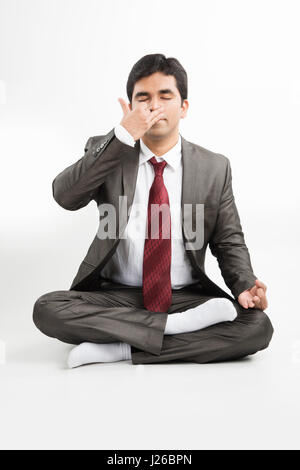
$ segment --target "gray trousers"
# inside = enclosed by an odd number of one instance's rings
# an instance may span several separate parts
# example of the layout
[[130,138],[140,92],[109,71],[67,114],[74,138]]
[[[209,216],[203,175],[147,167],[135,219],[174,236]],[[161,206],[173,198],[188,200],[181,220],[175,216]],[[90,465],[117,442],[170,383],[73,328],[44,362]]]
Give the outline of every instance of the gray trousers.
[[238,314],[234,321],[224,321],[196,331],[171,335],[163,335],[168,314],[182,312],[205,302],[213,297],[205,294],[199,284],[172,290],[172,303],[167,313],[152,312],[145,309],[143,305],[142,287],[133,287],[108,281],[103,281],[98,291],[86,291],[64,290],[50,292],[43,295],[36,300],[33,311],[33,320],[38,329],[46,335],[71,344],[79,344],[83,342],[105,343],[121,341],[131,344],[132,364],[159,363],[173,361],[183,361],[201,363],[216,362],[237,359],[267,348],[274,331],[270,320],[264,311],[252,308],[244,309],[236,300],[232,301]]

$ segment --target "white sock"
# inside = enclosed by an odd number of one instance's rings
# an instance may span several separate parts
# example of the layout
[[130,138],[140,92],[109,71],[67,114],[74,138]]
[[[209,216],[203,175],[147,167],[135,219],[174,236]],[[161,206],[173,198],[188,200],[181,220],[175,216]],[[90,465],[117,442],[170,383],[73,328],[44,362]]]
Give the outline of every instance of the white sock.
[[69,368],[72,368],[80,366],[84,364],[100,362],[113,362],[131,359],[131,348],[129,344],[123,342],[105,343],[97,343],[83,342],[77,346],[72,349],[69,354],[67,362]]
[[168,315],[164,334],[166,335],[184,333],[202,329],[214,324],[225,321],[232,321],[237,317],[237,312],[233,304],[229,299],[223,298],[213,298],[200,305],[182,312],[174,313]]

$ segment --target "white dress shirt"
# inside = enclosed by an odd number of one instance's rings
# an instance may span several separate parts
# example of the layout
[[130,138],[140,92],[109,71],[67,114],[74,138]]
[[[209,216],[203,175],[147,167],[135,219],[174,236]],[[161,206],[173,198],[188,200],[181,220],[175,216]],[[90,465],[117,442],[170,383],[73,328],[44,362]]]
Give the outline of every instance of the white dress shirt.
[[[171,216],[171,285],[174,290],[200,281],[192,273],[192,267],[185,250],[182,235],[181,210],[182,178],[182,165],[181,138],[180,134],[177,143],[161,157],[156,157],[140,138],[140,144],[139,165],[136,186],[129,220],[116,251],[101,271],[101,276],[112,281],[128,285],[141,287],[143,283],[143,262],[145,238],[147,233],[147,212],[149,192],[155,176],[154,168],[148,160],[155,156],[157,161],[167,160],[163,173],[164,184],[168,192]],[[135,142],[132,136],[120,123],[114,129],[117,138],[124,143],[134,146]]]

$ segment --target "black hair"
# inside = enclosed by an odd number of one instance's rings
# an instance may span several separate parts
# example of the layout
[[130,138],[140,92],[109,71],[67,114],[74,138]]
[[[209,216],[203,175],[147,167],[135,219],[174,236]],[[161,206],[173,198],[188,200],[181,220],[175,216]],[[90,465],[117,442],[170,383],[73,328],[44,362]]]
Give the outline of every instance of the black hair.
[[157,72],[161,72],[166,75],[170,75],[174,76],[178,90],[181,96],[181,107],[183,104],[183,100],[187,98],[188,91],[187,74],[185,70],[177,59],[173,57],[167,58],[162,54],[149,54],[144,56],[135,63],[128,77],[126,89],[128,98],[132,105],[132,96],[135,83],[140,79],[151,75]]

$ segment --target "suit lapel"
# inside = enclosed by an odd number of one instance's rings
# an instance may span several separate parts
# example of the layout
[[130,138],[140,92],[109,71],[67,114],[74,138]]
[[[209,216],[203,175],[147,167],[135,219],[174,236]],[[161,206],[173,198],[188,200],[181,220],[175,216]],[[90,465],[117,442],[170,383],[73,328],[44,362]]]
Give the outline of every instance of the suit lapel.
[[[209,186],[208,169],[200,147],[196,147],[182,137],[183,180],[182,181],[182,220],[183,234],[186,240],[193,240],[194,236],[190,231],[191,227],[194,233],[196,229],[196,204],[205,204]],[[210,279],[199,265],[197,258],[197,250],[186,250],[187,255],[197,270],[201,284],[206,288],[208,292],[219,297],[224,297],[232,300],[232,296],[222,289]],[[184,214],[184,204],[192,204],[192,211],[186,211]]]
[[[192,145],[185,139],[181,135],[182,141],[182,189],[181,208],[182,212],[181,217],[183,230],[184,234],[188,240],[191,239],[191,235],[189,227],[192,227],[192,215],[194,211],[194,207],[196,200],[196,179],[201,173],[198,172],[198,163],[196,154],[193,150]],[[184,204],[192,204],[192,211],[184,211]]]

